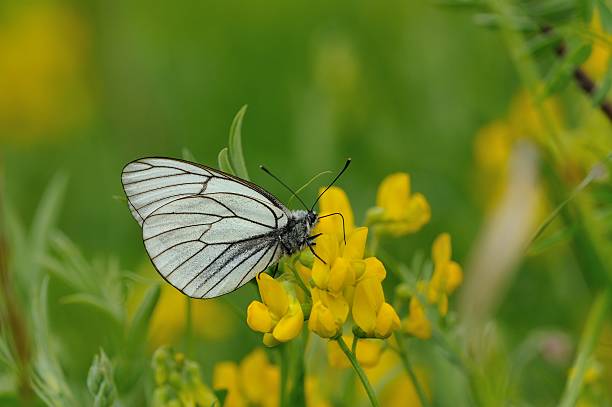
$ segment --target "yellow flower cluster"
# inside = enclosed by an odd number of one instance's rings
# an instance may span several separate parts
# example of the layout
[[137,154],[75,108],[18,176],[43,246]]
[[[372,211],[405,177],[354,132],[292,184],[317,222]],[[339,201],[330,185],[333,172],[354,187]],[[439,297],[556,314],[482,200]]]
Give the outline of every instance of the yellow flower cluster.
[[[333,186],[323,196],[320,202],[320,219],[312,234],[322,234],[316,241],[317,257],[305,255],[296,256],[286,261],[283,268],[295,271],[295,278],[301,280],[301,288],[297,288],[295,279],[274,279],[264,273],[257,279],[262,301],[252,301],[247,310],[247,323],[251,329],[264,334],[263,341],[267,347],[291,340],[301,333],[305,315],[308,320],[308,329],[323,338],[335,338],[342,334],[345,325],[351,317],[354,331],[362,338],[387,338],[400,327],[400,319],[393,307],[385,301],[382,283],[386,276],[385,266],[377,258],[366,256],[366,243],[368,235],[368,227],[356,227],[352,209],[344,190]],[[410,180],[408,174],[398,173],[389,176],[382,182],[377,195],[377,206],[371,213],[378,232],[397,236],[414,232],[430,220],[430,208],[422,194],[410,194]],[[324,216],[340,212],[341,216]]]
[[260,294],[263,302],[253,301],[249,306],[247,310],[247,322],[250,328],[256,331],[264,334],[263,341],[266,346],[273,346],[290,340],[296,337],[301,331],[303,325],[304,317],[302,309],[296,297],[290,293],[290,289],[267,274],[261,273],[257,278]]
[[280,382],[280,373],[278,367],[270,363],[263,349],[257,348],[243,359],[240,365],[233,362],[221,362],[216,365],[213,372],[213,389],[218,390],[228,390],[224,403],[224,407],[239,407],[251,405],[256,405],[266,407],[276,407],[279,403],[279,395],[278,390]]
[[64,3],[54,2],[18,2],[16,7],[11,7],[12,12],[3,14],[0,29],[0,129],[0,141],[21,142],[30,142],[66,131],[85,124],[91,115],[92,95],[86,72],[89,59],[89,31],[85,19]]
[[411,194],[410,178],[408,174],[404,173],[396,173],[387,177],[381,184],[378,190],[376,203],[379,210],[378,216],[374,215],[373,221],[379,224],[378,231],[395,236],[400,236],[416,232],[424,225],[429,222],[431,215],[431,211],[428,202],[421,193]]
[[432,332],[431,323],[428,319],[425,310],[421,301],[425,300],[432,305],[437,305],[438,311],[441,316],[445,316],[448,311],[448,296],[454,292],[461,283],[463,279],[463,275],[461,267],[459,264],[451,260],[451,240],[449,234],[443,233],[436,238],[433,244],[432,251],[432,257],[434,265],[434,271],[429,281],[419,281],[417,284],[417,293],[411,297],[409,307],[409,316],[402,323],[403,330],[408,333],[422,339],[427,339],[431,337]]
[[[213,388],[217,391],[227,391],[222,407],[245,407],[249,406],[276,407],[280,404],[279,396],[280,376],[280,371],[278,366],[270,362],[263,348],[256,348],[239,363],[228,361],[221,362],[216,364],[213,371]],[[307,407],[326,407],[330,406],[321,391],[317,378],[313,376],[306,376],[305,381],[305,398]]]

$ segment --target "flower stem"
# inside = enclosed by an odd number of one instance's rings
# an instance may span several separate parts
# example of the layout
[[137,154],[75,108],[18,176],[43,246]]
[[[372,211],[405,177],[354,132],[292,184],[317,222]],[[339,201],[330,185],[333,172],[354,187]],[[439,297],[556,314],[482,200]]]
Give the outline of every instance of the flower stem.
[[587,369],[588,362],[597,344],[605,321],[606,321],[610,308],[612,300],[612,287],[608,286],[603,292],[598,295],[591,308],[583,333],[579,346],[575,362],[573,366],[573,374],[567,379],[565,390],[559,405],[561,407],[569,407],[575,405],[580,393],[584,380],[584,376]]
[[411,364],[405,351],[403,338],[402,338],[401,334],[396,333],[395,336],[398,343],[398,349],[396,349],[397,353],[398,353],[406,371],[410,378],[415,388],[422,406],[426,407],[429,406],[429,400],[422,387],[413,369]]
[[379,404],[374,391],[363,369],[360,365],[356,358],[355,354],[352,353],[340,335],[336,340],[340,347],[347,357],[351,363],[361,382],[367,394],[371,404],[374,407],[378,407]]
[[289,264],[287,264],[288,267],[291,271],[295,278],[297,283],[304,292],[308,297],[311,297],[311,293],[309,289],[293,265]]

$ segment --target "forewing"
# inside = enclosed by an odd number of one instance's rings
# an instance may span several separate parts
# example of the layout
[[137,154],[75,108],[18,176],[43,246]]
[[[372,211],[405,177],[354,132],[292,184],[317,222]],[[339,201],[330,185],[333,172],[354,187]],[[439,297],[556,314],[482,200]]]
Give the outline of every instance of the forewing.
[[122,173],[122,182],[128,201],[128,205],[132,214],[141,226],[146,218],[161,207],[177,199],[194,195],[205,195],[223,192],[247,196],[264,202],[269,205],[277,218],[287,217],[288,210],[271,194],[254,184],[217,170],[180,160],[165,158],[144,158],[132,162],[126,165]]
[[159,273],[172,285],[190,297],[199,298],[212,298],[232,291],[243,285],[278,259],[281,253],[275,231],[286,224],[286,217],[280,217],[269,202],[259,200],[251,196],[224,192],[218,192],[202,195],[194,195],[175,199],[156,210],[143,220],[143,238],[147,252]]

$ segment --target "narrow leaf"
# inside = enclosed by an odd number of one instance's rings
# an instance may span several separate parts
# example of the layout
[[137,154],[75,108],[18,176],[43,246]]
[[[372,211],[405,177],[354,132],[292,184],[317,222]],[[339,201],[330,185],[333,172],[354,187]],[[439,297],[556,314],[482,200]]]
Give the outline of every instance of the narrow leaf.
[[185,148],[183,148],[182,151],[182,155],[183,159],[189,161],[193,162],[197,162],[196,158],[195,157],[189,149]]
[[62,173],[58,173],[50,181],[39,204],[35,214],[32,227],[31,236],[35,252],[34,255],[39,256],[42,251],[49,233],[55,222],[59,213],[61,204],[67,185],[68,177]]
[[602,27],[606,33],[612,34],[612,12],[607,5],[605,0],[598,0],[599,15]]
[[612,57],[609,57],[608,60],[607,70],[605,74],[595,92],[593,96],[593,102],[594,106],[598,106],[602,103],[612,87]]
[[237,113],[231,125],[229,137],[229,158],[232,167],[235,171],[235,175],[247,180],[250,179],[249,178],[243,153],[241,135],[243,119],[247,109],[247,105],[244,105]]
[[230,162],[228,154],[228,148],[226,147],[219,152],[218,157],[218,161],[219,169],[227,173],[234,175],[236,175],[236,173],[232,167],[231,163]]
[[136,312],[131,322],[128,334],[128,341],[132,346],[138,344],[146,334],[150,320],[159,300],[161,289],[159,284],[155,284],[147,291]]

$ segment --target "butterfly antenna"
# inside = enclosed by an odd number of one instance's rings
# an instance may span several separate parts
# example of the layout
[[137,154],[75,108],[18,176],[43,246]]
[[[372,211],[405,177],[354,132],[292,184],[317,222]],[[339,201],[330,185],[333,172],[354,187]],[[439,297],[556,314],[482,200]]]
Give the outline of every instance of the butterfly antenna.
[[295,191],[286,184],[280,179],[269,171],[267,168],[262,165],[260,165],[260,169],[262,170],[272,177],[292,193],[292,196],[295,196],[300,202],[304,207],[307,211],[308,210],[307,206]]
[[313,204],[310,210],[311,211],[313,210],[319,200],[323,195],[330,187],[334,185],[334,184],[346,170],[350,164],[351,162],[351,158],[348,158],[343,168],[333,180],[317,198]]

